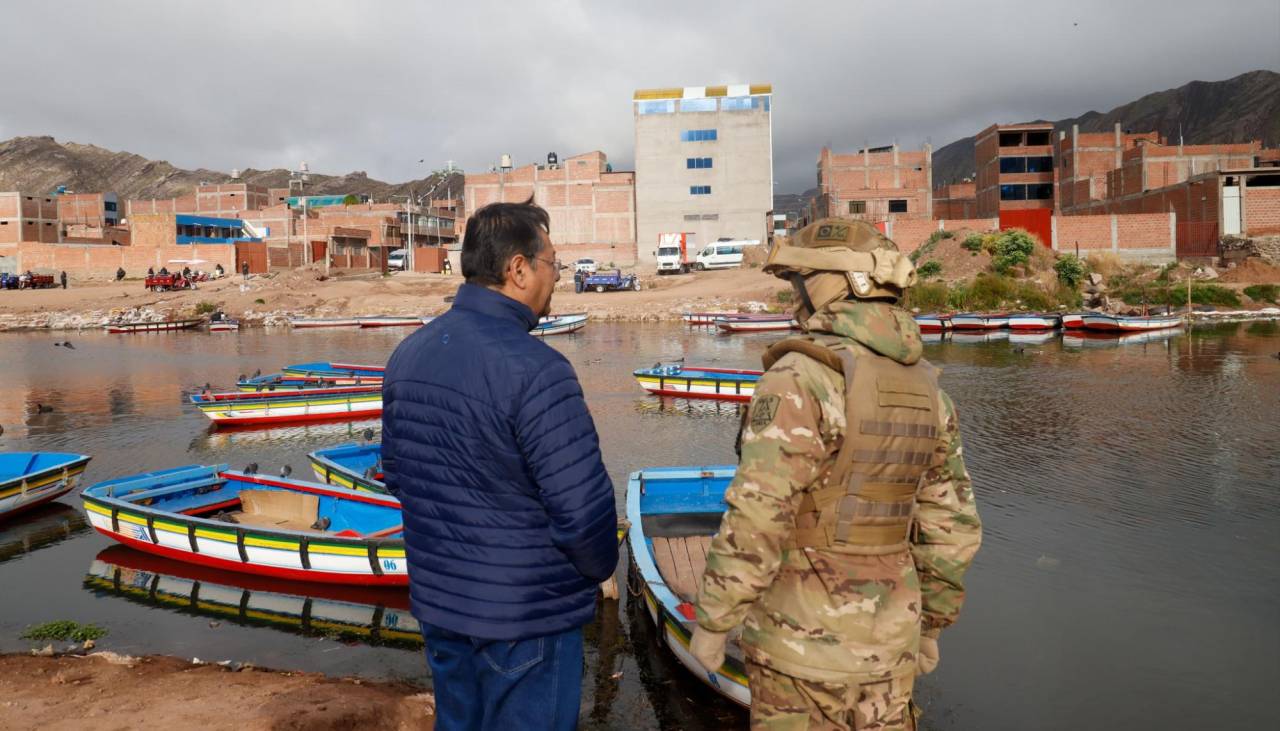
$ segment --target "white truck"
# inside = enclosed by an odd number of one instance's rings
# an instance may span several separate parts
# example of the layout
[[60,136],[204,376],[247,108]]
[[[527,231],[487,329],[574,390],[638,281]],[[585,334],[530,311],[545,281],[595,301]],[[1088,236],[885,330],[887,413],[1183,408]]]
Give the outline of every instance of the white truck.
[[694,245],[695,233],[681,232],[679,233],[659,233],[658,238],[658,246],[656,254],[657,274],[680,273],[687,273],[693,263],[692,252],[696,250]]

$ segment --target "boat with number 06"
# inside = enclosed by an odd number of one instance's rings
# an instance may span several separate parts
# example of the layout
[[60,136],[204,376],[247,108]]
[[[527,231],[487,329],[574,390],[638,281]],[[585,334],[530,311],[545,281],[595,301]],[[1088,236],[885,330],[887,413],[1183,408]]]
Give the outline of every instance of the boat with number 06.
[[181,561],[227,570],[292,580],[342,584],[400,586],[408,585],[400,502],[393,497],[303,481],[226,470],[226,465],[210,466],[191,465],[104,481],[85,489],[81,496],[89,522],[98,532],[135,549]]

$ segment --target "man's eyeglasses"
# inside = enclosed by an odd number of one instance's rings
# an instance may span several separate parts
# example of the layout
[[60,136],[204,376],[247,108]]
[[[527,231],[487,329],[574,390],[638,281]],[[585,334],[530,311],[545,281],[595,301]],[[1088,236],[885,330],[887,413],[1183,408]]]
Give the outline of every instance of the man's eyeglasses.
[[560,270],[564,267],[558,258],[550,259],[534,256],[532,259],[550,264],[554,267],[554,270],[558,276]]

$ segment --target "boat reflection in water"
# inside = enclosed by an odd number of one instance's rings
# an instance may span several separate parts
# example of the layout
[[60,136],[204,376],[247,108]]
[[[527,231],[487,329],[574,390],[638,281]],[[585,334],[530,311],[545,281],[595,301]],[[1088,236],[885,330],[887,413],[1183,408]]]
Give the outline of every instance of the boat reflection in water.
[[375,435],[380,432],[381,420],[377,418],[360,420],[335,422],[316,422],[291,426],[225,428],[217,429],[211,426],[210,430],[197,436],[191,443],[191,451],[195,454],[226,454],[221,451],[231,447],[266,446],[277,444],[312,444],[331,446],[337,441],[351,441],[359,439],[366,429],[372,429]]
[[951,342],[958,344],[976,344],[1008,340],[1010,335],[1009,330],[997,329],[998,330],[953,331],[950,338]]
[[17,518],[0,523],[0,563],[14,559],[41,548],[52,546],[70,537],[89,530],[85,515],[79,510],[58,502],[53,502],[30,509]]
[[1158,343],[1166,342],[1183,334],[1183,329],[1165,329],[1130,333],[1118,333],[1102,331],[1075,330],[1063,334],[1063,346],[1073,348],[1106,348],[1127,345]]
[[739,416],[747,404],[742,402],[662,396],[649,396],[651,397],[635,400],[635,410],[642,414],[679,414],[697,417],[711,417],[723,415]]
[[179,562],[139,552],[124,546],[111,546],[98,553],[84,579],[84,587],[96,594],[117,596],[135,603],[228,621],[245,626],[265,626],[297,634],[332,637],[344,641],[416,650],[423,645],[419,624],[409,611],[409,594],[404,590],[349,587],[289,581],[228,572]]

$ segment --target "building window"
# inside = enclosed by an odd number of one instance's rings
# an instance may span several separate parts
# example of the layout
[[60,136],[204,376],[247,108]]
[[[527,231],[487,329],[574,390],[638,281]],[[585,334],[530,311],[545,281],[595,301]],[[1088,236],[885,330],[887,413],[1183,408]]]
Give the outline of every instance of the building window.
[[1048,131],[1033,131],[1026,134],[1026,144],[1029,146],[1045,146],[1050,144],[1051,133]]
[[707,185],[701,185],[697,186],[690,186],[690,195],[707,195],[711,194],[711,186]]
[[117,211],[117,206],[116,202],[110,201],[104,201],[104,210],[109,211]]
[[1001,132],[999,135],[999,146],[1004,147],[1021,146],[1022,144],[1023,136],[1021,132]]
[[1027,158],[1023,157],[999,157],[1000,173],[1023,173],[1027,171],[1027,165],[1026,167]]
[[655,100],[653,101],[642,101],[638,103],[637,110],[640,115],[653,114],[674,113],[675,109],[675,100]]
[[888,209],[890,213],[906,213],[908,210],[908,204],[906,199],[891,199],[889,202],[889,207]]
[[1026,186],[1018,184],[1008,184],[1000,186],[1000,200],[1026,200]]
[[848,202],[848,210],[849,214],[866,214],[866,200],[852,200]]
[[1053,184],[1032,184],[1027,186],[1027,199],[1032,200],[1045,200],[1052,199],[1053,195]]
[[680,112],[716,112],[716,98],[701,98],[699,99],[685,99],[680,102]]
[[721,103],[721,111],[745,111],[753,108],[752,101],[752,97],[725,97]]
[[688,142],[713,141],[717,140],[717,129],[696,129],[694,130],[685,130],[681,132],[681,141]]
[[1030,173],[1037,172],[1051,172],[1053,168],[1053,158],[1050,156],[1037,156],[1035,157],[1029,157],[1025,158],[1026,162],[1026,171]]
[[687,158],[686,162],[687,166],[687,169],[709,169],[713,167],[712,158],[708,157],[703,157],[701,158]]
[[682,218],[686,221],[697,221],[702,217],[698,214],[685,214]]
[[700,216],[701,220],[706,221],[718,221],[718,213],[712,213],[710,214],[703,214]]

